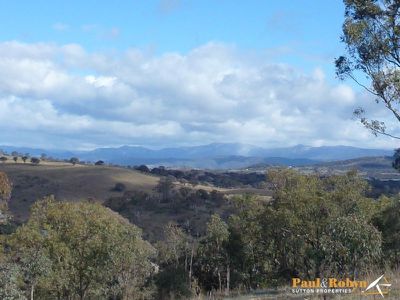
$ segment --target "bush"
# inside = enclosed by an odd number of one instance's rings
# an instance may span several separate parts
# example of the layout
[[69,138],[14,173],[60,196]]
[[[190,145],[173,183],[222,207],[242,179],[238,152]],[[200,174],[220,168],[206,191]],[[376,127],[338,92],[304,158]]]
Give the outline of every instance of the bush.
[[141,165],[139,166],[135,166],[134,169],[140,171],[144,173],[149,173],[150,171],[150,169],[145,165]]
[[126,185],[122,183],[118,182],[120,183],[116,183],[114,187],[113,186],[112,191],[119,192],[124,192],[126,189]]
[[40,163],[40,159],[38,158],[32,157],[30,161],[31,161],[32,164],[37,165]]

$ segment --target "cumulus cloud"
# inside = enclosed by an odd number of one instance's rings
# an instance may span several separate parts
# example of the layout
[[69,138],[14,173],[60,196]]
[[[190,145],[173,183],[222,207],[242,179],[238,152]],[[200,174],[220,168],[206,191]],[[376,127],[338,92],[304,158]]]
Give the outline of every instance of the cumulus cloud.
[[[130,49],[124,52],[109,54],[89,52],[77,44],[60,45],[52,44],[26,44],[13,41],[0,43],[0,114],[2,135],[0,143],[59,148],[83,148],[109,145],[138,144],[153,146],[189,145],[216,142],[239,142],[271,147],[293,145],[299,143],[313,145],[331,145],[340,144],[373,147],[394,147],[394,142],[388,139],[375,139],[352,118],[351,112],[356,107],[365,104],[373,114],[385,119],[389,117],[385,111],[372,103],[370,96],[356,91],[348,85],[329,82],[321,69],[317,68],[309,74],[288,65],[274,63],[248,56],[231,46],[217,43],[210,43],[194,49],[186,54],[170,53],[154,56],[137,49]],[[389,127],[396,128],[394,124],[389,122]]]

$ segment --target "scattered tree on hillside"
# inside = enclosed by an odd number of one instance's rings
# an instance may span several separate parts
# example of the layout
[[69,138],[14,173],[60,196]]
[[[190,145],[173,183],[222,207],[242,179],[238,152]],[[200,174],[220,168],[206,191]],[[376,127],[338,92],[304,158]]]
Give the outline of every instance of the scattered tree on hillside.
[[0,156],[0,160],[3,164],[4,163],[9,159],[7,157],[3,156],[1,158]]
[[95,161],[95,165],[99,166],[104,165],[104,161],[100,160],[99,159],[96,163]]
[[[400,2],[396,0],[345,0],[345,20],[343,26],[343,32],[342,41],[346,44],[347,54],[336,59],[336,72],[340,79],[350,78],[374,96],[377,103],[382,105],[392,113],[396,120],[400,122],[400,27]],[[399,139],[398,133],[388,131],[384,122],[380,120],[371,120],[366,117],[364,108],[357,108],[354,113],[360,120],[362,124],[376,135],[380,134]],[[362,75],[366,76],[366,79]]]
[[20,158],[22,159],[25,164],[28,159],[29,159],[29,155],[25,155]]
[[79,159],[75,157],[71,157],[73,158],[70,158],[69,162],[73,165],[77,165],[75,164],[79,163]]
[[31,161],[32,164],[37,165],[39,164],[41,160],[39,158],[33,157],[32,157],[30,161]]
[[16,164],[18,160],[18,156],[14,156],[13,159]]
[[117,182],[119,183],[116,183],[114,187],[113,186],[112,191],[118,192],[122,192],[126,190],[126,185],[123,183]]
[[160,193],[162,198],[163,203],[164,202],[168,202],[170,198],[170,196],[172,189],[174,186],[173,181],[171,177],[167,176],[168,177],[164,177],[160,178],[159,182],[156,187],[156,191]]
[[139,165],[141,166],[136,166],[133,168],[139,171],[146,173],[149,173],[150,171],[150,169],[145,165]]

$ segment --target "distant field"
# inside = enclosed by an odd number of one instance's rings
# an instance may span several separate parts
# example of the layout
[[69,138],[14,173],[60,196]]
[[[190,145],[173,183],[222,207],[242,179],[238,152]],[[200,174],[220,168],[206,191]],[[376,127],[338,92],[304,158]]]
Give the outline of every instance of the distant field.
[[365,157],[355,159],[339,161],[328,162],[317,164],[313,166],[295,167],[299,170],[305,173],[310,173],[317,172],[321,174],[343,174],[350,170],[357,170],[361,176],[369,178],[374,178],[382,180],[400,180],[400,173],[392,167],[392,157]]
[[119,182],[124,183],[129,190],[139,190],[149,192],[155,187],[159,180],[159,178],[155,176],[146,175],[139,172],[123,168],[103,166],[86,166],[78,165],[72,166],[71,164],[54,162],[49,163],[43,162],[36,166],[28,164],[8,162],[6,163],[0,163],[0,171],[6,172],[13,184],[13,190],[12,199],[9,204],[9,208],[17,220],[21,220],[27,217],[31,204],[38,199],[42,198],[47,195],[53,195],[60,200],[72,200],[92,199],[100,201],[104,201],[110,197],[119,195],[120,193],[111,191],[115,184]]

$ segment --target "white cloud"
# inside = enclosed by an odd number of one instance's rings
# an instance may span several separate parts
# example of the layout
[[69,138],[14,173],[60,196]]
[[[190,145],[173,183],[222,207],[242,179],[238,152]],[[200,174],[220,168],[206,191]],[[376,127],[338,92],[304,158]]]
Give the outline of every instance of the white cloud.
[[[241,142],[264,146],[281,146],[297,144],[324,145],[344,144],[371,147],[394,147],[395,143],[389,139],[376,139],[352,118],[352,109],[363,104],[375,115],[384,119],[388,118],[388,114],[372,102],[368,95],[356,92],[349,86],[342,83],[333,84],[326,79],[327,75],[317,67],[310,75],[287,65],[272,63],[250,57],[231,46],[211,42],[184,55],[175,53],[153,56],[137,49],[130,49],[125,52],[109,54],[88,52],[79,45],[25,44],[13,41],[0,44],[0,130],[16,134],[1,135],[0,143],[24,144],[35,147],[34,140],[58,148],[82,147],[101,145],[140,144],[155,146],[185,144],[202,144],[212,142]],[[389,121],[388,126],[396,129],[397,123]]]

